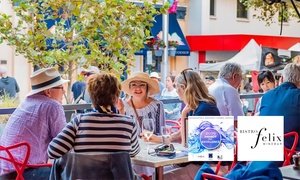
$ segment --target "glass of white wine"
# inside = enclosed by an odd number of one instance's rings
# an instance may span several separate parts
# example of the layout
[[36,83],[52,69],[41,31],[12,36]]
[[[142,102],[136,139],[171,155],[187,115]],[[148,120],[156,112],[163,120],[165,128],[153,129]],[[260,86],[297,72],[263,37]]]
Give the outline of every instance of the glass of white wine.
[[153,119],[143,119],[142,124],[142,132],[144,136],[147,140],[148,141],[147,144],[147,151],[149,151],[149,140],[152,135],[154,131],[154,123]]

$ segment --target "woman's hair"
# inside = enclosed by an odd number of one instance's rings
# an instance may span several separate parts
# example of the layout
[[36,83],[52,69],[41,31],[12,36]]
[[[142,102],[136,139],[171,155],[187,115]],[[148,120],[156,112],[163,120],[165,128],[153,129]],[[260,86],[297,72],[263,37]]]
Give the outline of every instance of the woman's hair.
[[177,75],[176,80],[177,86],[180,85],[185,85],[186,87],[184,94],[186,102],[193,110],[197,109],[197,108],[201,102],[214,103],[216,104],[216,100],[213,96],[209,95],[208,90],[205,84],[202,80],[200,76],[197,72],[190,70],[186,70],[188,71],[183,71],[181,74]]
[[269,81],[274,83],[275,85],[275,78],[273,73],[269,70],[264,70],[266,71],[261,71],[257,77],[258,85],[260,85],[263,81],[266,77]]
[[288,82],[292,83],[296,85],[300,85],[300,63],[290,63],[286,65],[283,71],[282,76],[283,76],[283,80],[284,82]]
[[[175,81],[175,76],[170,75],[166,77],[170,77],[170,78],[173,84]],[[173,85],[174,89],[176,87],[174,83]]]
[[94,107],[105,106],[109,105],[113,106],[116,102],[116,101],[120,94],[121,90],[121,85],[117,78],[114,75],[106,73],[101,73],[103,74],[95,74],[90,77],[87,82],[87,90],[89,94]]

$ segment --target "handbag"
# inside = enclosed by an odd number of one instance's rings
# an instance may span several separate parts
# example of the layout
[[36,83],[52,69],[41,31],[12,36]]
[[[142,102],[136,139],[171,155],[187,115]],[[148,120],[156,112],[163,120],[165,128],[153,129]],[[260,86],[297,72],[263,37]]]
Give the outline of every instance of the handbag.
[[130,100],[135,113],[139,123],[140,127],[141,129],[142,127],[142,122],[137,112],[134,104],[132,100],[132,97]]

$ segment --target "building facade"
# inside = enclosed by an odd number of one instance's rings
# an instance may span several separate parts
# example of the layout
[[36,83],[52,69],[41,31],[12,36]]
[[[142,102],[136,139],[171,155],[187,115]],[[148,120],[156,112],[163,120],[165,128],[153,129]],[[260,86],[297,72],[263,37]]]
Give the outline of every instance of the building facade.
[[[245,36],[268,36],[275,37],[280,36],[284,39],[292,38],[294,40],[284,45],[287,46],[293,43],[300,37],[300,25],[295,18],[283,23],[281,36],[280,31],[281,26],[280,22],[274,23],[266,27],[266,23],[253,18],[252,15],[259,13],[251,9],[247,11],[240,3],[240,0],[179,0],[178,10],[182,11],[177,19],[183,33],[186,37],[190,50],[190,56],[170,56],[168,59],[168,73],[177,74],[187,67],[191,67],[196,70],[199,70],[199,62],[215,61],[213,62],[228,60],[241,50],[246,43],[240,39]],[[30,89],[30,85],[29,77],[33,70],[32,65],[22,56],[16,56],[12,48],[4,43],[0,45],[0,63],[6,63],[8,67],[8,75],[16,78],[19,84],[21,90],[20,95],[21,100],[25,98],[27,93]],[[135,67],[130,70],[134,71],[147,71],[147,60],[144,55],[136,55]],[[16,18],[13,13],[13,8],[9,0],[2,0],[0,4],[0,12],[11,14],[14,20]],[[161,71],[160,65],[161,59],[154,59],[152,65],[152,71]],[[214,38],[220,36],[224,39],[218,41]],[[262,38],[259,42],[263,44],[266,41]],[[274,42],[280,45],[284,41],[280,39],[280,42]],[[231,43],[239,41],[239,46]],[[228,39],[228,36],[233,36]]]

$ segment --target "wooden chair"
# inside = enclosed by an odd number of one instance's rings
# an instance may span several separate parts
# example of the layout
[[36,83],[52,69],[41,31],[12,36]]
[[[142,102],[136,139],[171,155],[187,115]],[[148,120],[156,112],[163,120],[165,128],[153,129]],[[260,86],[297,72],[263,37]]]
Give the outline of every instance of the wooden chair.
[[[25,142],[21,142],[10,146],[3,147],[5,146],[0,146],[0,151],[5,151],[7,156],[3,155],[4,156],[0,155],[0,159],[2,159],[11,162],[13,165],[17,174],[16,180],[24,180],[23,175],[25,168],[29,167],[31,168],[46,167],[50,167],[53,165],[51,164],[28,164],[28,160],[30,155],[31,149],[29,143]],[[25,147],[25,156],[22,162],[16,160],[12,153],[10,152],[14,150],[14,149],[21,148],[21,147]]]
[[296,148],[298,144],[298,138],[299,140],[298,133],[293,131],[294,132],[291,132],[284,134],[284,138],[289,137],[294,137],[294,141],[292,147],[290,148],[284,147],[284,161],[282,166],[286,166],[291,164],[291,160],[292,156],[296,153]]

